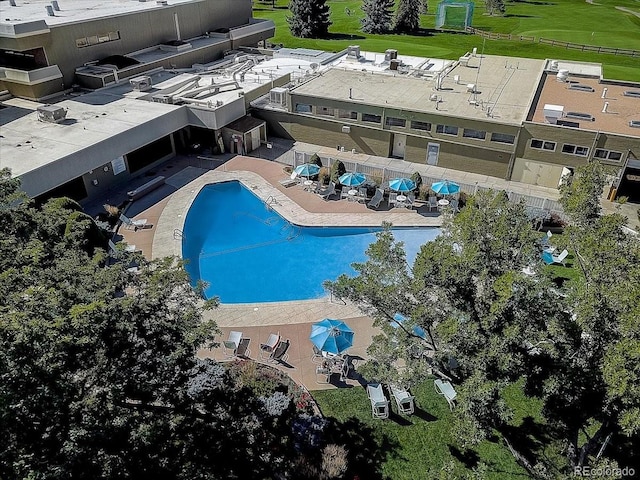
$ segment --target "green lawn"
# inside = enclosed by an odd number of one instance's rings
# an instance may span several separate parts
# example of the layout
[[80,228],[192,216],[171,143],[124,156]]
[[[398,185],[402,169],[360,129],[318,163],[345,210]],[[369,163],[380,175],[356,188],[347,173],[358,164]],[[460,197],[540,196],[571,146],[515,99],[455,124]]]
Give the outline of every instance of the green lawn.
[[[339,51],[351,44],[359,44],[363,50],[381,52],[393,47],[403,54],[427,57],[455,59],[475,47],[487,54],[540,58],[553,58],[597,62],[604,64],[604,77],[625,80],[640,81],[640,57],[628,57],[606,54],[596,54],[529,42],[494,40],[485,40],[475,35],[438,32],[434,31],[436,2],[430,2],[430,12],[422,17],[421,24],[424,30],[422,35],[371,35],[360,32],[361,0],[329,0],[332,24],[329,39],[301,39],[291,36],[286,20],[288,0],[277,0],[275,9],[271,9],[270,4],[255,2],[254,14],[256,18],[271,18],[276,23],[276,36],[270,41],[290,47],[313,48],[330,51]],[[528,35],[578,43],[640,50],[640,18],[614,8],[618,6],[640,13],[640,4],[635,0],[594,0],[594,5],[581,0],[563,0],[547,1],[521,0],[507,3],[507,13],[504,17],[486,16],[483,2],[476,2],[473,27],[495,32]],[[566,21],[578,17],[580,21]]]
[[[397,443],[397,448],[388,452],[386,461],[383,465],[383,474],[394,480],[408,480],[434,478],[434,472],[438,472],[444,464],[454,460],[456,467],[455,478],[461,478],[481,461],[488,466],[486,478],[495,480],[500,479],[528,478],[526,471],[517,465],[512,455],[497,438],[493,441],[483,441],[475,450],[463,451],[455,442],[450,430],[453,414],[444,398],[436,393],[431,380],[412,391],[416,398],[417,411],[415,415],[409,417],[393,415],[390,419],[384,420],[373,419],[369,402],[364,389],[359,387],[328,390],[312,392],[324,415],[334,417],[342,421],[355,417],[374,429],[379,445],[385,435],[392,443]],[[525,399],[520,389],[515,385],[505,392],[505,400],[515,411],[514,425],[520,425],[524,419],[530,417],[539,420],[540,403]]]

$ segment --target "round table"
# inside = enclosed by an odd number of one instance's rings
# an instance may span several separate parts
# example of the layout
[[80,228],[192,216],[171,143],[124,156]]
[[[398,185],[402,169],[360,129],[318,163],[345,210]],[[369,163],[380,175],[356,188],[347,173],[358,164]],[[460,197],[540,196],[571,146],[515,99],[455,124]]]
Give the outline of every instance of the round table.
[[396,200],[400,202],[402,202],[406,201],[406,196],[402,195],[397,195]]
[[448,206],[450,204],[449,200],[445,199],[442,199],[438,200],[438,205],[443,206]]
[[357,195],[358,191],[354,189],[352,189],[348,191],[348,195],[353,197],[353,196]]
[[314,182],[313,181],[308,179],[303,182],[304,188],[308,190],[312,186]]

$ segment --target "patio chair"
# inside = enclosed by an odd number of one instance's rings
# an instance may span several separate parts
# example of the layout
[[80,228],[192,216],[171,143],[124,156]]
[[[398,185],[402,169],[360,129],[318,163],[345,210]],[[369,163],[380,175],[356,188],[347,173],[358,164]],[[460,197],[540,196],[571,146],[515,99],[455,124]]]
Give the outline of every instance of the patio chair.
[[443,395],[447,401],[451,410],[453,410],[455,405],[455,399],[457,395],[453,387],[450,382],[437,379],[434,382],[435,389],[437,393]]
[[328,384],[330,383],[331,371],[330,369],[322,365],[317,365],[316,368],[316,383],[321,384]]
[[553,235],[551,231],[549,229],[543,237],[542,237],[540,241],[542,246],[544,246],[548,245],[550,239]]
[[242,332],[236,331],[230,331],[228,339],[223,342],[224,353],[227,358],[231,358],[231,357],[235,356],[239,346],[242,339]]
[[548,265],[557,264],[561,264],[566,267],[565,260],[568,255],[568,251],[565,249],[558,255],[546,251],[542,253],[542,258],[544,262]]
[[398,412],[404,414],[409,415],[413,414],[415,409],[414,398],[408,391],[402,388],[390,384],[390,390],[393,396],[397,406]]
[[406,198],[404,205],[407,208],[412,209],[414,204],[415,199],[415,195],[412,193],[411,193],[407,195]]
[[438,206],[437,197],[433,196],[428,197],[428,201],[429,211],[431,211],[434,209],[438,210]]
[[358,190],[358,195],[357,200],[360,202],[366,202],[367,198],[367,188],[365,187],[360,187]]
[[395,207],[395,206],[397,202],[397,193],[391,192],[390,191],[388,201],[388,205],[391,207]]
[[138,228],[142,228],[147,225],[148,219],[141,219],[133,220],[121,213],[119,218],[121,222],[125,225],[125,229],[132,229],[137,230]]
[[450,202],[449,206],[451,209],[453,213],[455,213],[459,212],[458,204],[458,200],[456,199],[451,199]]
[[383,190],[382,190],[378,188],[375,193],[374,195],[371,199],[367,204],[368,209],[369,208],[378,208],[382,200],[383,200],[384,194]]
[[271,333],[266,343],[260,343],[260,355],[261,359],[265,360],[270,358],[280,341],[280,337],[279,332],[275,334]]
[[322,351],[315,345],[312,345],[313,349],[313,353],[311,359],[313,363],[322,363],[323,359]]
[[370,401],[372,410],[372,414],[374,418],[385,419],[389,417],[389,403],[385,395],[381,384],[377,383],[367,385],[367,395]]
[[270,358],[270,360],[276,363],[281,362],[286,362],[288,359],[288,354],[287,352],[290,346],[290,340],[288,339],[284,341],[280,341],[274,350]]
[[350,200],[350,195],[348,194],[349,188],[344,186],[341,189],[340,198],[341,200],[345,199]]
[[336,194],[335,186],[335,182],[330,182],[329,186],[325,189],[320,191],[318,194],[319,195],[326,201],[332,196]]

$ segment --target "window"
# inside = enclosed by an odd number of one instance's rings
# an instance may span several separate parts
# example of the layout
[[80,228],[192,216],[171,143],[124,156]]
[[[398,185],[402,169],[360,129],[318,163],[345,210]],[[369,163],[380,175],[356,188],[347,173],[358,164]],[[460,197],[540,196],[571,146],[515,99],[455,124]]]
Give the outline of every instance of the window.
[[515,142],[515,135],[494,132],[491,136],[491,141],[499,143],[512,144],[516,143]]
[[580,156],[587,156],[589,151],[589,147],[578,146],[570,144],[563,144],[562,151],[562,153],[570,154]]
[[117,40],[120,40],[120,35],[118,30],[113,32],[108,32],[102,33],[98,35],[94,35],[87,37],[76,39],[76,47],[81,48]]
[[556,142],[544,141],[545,140],[532,139],[530,144],[531,148],[544,150],[549,151],[555,151],[556,146]]
[[362,116],[362,121],[364,122],[377,123],[381,123],[381,117],[382,116],[373,114],[363,113]]
[[603,149],[596,149],[594,153],[595,158],[603,159],[613,161],[620,161],[622,157],[622,152],[611,151]]
[[431,130],[432,124],[427,122],[417,121],[411,121],[410,126],[410,128],[418,130],[430,131]]
[[357,112],[348,110],[339,109],[338,112],[338,117],[341,118],[357,120]]
[[295,112],[300,113],[311,113],[313,107],[309,104],[305,104],[297,103],[295,105]]
[[471,138],[485,140],[486,136],[486,131],[482,131],[473,129],[469,129],[465,128],[463,131],[463,137],[466,138]]
[[386,126],[393,127],[391,126],[400,127],[405,127],[406,125],[406,120],[401,118],[390,117],[386,117],[385,122]]
[[444,125],[437,125],[436,130],[437,133],[457,136],[458,132],[458,127],[454,126]]
[[317,109],[317,114],[320,115],[334,116],[334,109],[330,107],[318,106]]

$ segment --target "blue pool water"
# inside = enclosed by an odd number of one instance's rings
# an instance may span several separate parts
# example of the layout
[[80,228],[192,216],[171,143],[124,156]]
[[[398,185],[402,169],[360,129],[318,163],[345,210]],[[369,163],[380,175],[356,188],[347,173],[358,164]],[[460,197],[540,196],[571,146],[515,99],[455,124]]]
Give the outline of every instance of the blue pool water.
[[[204,294],[208,299],[218,295],[222,303],[272,302],[318,298],[327,295],[322,286],[323,281],[336,279],[341,273],[356,274],[349,264],[366,260],[365,251],[375,239],[375,228],[353,227],[336,228],[330,227],[300,227],[292,225],[268,207],[254,194],[238,182],[226,182],[205,186],[195,199],[185,219],[183,242],[183,258],[188,260],[186,268],[194,284],[200,279],[208,284]],[[395,238],[404,242],[408,261],[412,263],[421,245],[436,237],[440,229],[430,228],[393,228]]]

